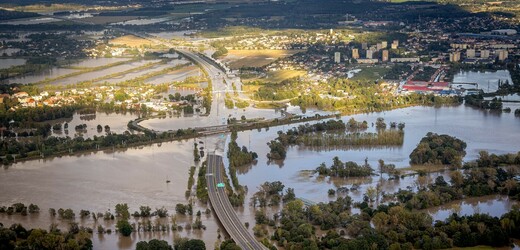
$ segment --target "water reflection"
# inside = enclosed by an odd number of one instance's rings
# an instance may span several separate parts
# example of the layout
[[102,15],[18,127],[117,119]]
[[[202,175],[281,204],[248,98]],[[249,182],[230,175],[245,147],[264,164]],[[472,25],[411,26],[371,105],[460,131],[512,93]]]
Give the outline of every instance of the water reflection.
[[454,213],[458,214],[460,216],[471,215],[477,213],[487,214],[495,217],[499,217],[508,212],[511,211],[512,207],[515,202],[511,200],[507,196],[496,195],[477,197],[468,198],[463,201],[456,201],[437,207],[424,210],[432,216],[434,220],[445,220]]

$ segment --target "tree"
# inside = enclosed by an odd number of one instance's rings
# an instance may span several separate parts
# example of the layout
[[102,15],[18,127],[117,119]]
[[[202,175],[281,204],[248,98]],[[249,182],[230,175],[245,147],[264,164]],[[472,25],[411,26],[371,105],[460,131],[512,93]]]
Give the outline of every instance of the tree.
[[143,217],[149,217],[151,213],[151,208],[148,206],[140,206],[140,216]]
[[220,246],[220,250],[240,250],[242,249],[231,240],[226,240],[222,242]]
[[174,240],[174,248],[177,250],[205,250],[206,248],[204,243],[202,240],[194,239],[180,238],[178,238]]
[[132,225],[125,219],[121,219],[120,221],[119,219],[116,225],[117,230],[125,237],[130,236],[133,230]]
[[450,173],[450,181],[453,186],[458,187],[462,186],[462,185],[464,182],[464,177],[460,171],[457,170]]
[[125,220],[129,219],[130,215],[128,206],[125,202],[124,204],[117,204],[115,207],[115,213],[116,217],[120,218],[124,220]]
[[136,244],[136,250],[173,250],[173,247],[169,245],[166,241],[162,240],[153,239],[148,242],[144,241],[141,241]]
[[16,234],[12,231],[6,228],[0,228],[0,249],[2,249],[11,250],[15,248],[16,236]]

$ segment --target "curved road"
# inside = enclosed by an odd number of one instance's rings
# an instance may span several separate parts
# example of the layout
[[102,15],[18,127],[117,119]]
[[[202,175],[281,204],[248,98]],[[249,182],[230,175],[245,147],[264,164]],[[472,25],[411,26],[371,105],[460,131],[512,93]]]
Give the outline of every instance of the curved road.
[[211,152],[207,157],[207,172],[206,176],[208,188],[208,194],[214,211],[228,233],[238,246],[242,249],[267,250],[267,248],[256,240],[254,236],[251,235],[240,220],[234,210],[229,200],[224,187],[217,187],[217,183],[224,183],[222,175],[222,171],[224,171],[222,157]]

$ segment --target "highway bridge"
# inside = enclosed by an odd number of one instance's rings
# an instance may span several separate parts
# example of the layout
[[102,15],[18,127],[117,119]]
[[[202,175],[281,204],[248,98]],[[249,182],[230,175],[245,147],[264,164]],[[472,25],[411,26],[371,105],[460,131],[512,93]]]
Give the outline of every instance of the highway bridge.
[[223,187],[224,180],[222,174],[224,170],[222,157],[213,153],[209,153],[207,159],[207,171],[206,176],[208,188],[208,194],[213,210],[228,233],[238,246],[242,249],[267,250],[265,246],[256,240],[254,236],[250,234],[235,212],[227,196],[225,187]]
[[[225,229],[238,246],[242,249],[263,250],[268,250],[265,246],[257,241],[254,236],[252,236],[239,219],[229,200],[224,187],[217,188],[217,184],[223,183],[222,171],[224,171],[222,157],[215,154],[208,154],[207,175],[208,193],[213,210]],[[179,53],[197,63],[200,67],[204,69],[208,75],[213,81],[213,89],[216,93],[225,92],[229,89],[228,83],[232,82],[227,76],[223,66],[201,54],[192,51],[188,49],[174,46],[166,41],[150,35],[115,27],[108,27],[125,33],[134,35],[164,45],[169,48],[173,48]],[[222,126],[214,126],[204,131],[208,134],[227,132],[229,128],[226,125]],[[76,23],[89,24],[76,20],[69,20]],[[220,105],[213,100],[213,104]],[[214,116],[212,111],[209,116]]]

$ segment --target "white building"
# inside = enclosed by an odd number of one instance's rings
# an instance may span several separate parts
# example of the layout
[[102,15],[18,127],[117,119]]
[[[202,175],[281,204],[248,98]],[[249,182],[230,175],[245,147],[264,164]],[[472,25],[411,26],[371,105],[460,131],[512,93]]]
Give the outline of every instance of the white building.
[[467,49],[466,52],[466,57],[469,58],[475,58],[476,56],[476,54],[475,49]]
[[371,50],[367,50],[366,53],[366,58],[368,59],[372,59],[373,57],[373,51]]
[[450,53],[449,61],[452,62],[459,62],[461,57],[460,56],[460,52],[456,51],[458,52],[454,52]]
[[334,62],[336,63],[340,63],[341,61],[341,53],[339,52],[335,52],[334,55]]
[[503,61],[507,59],[508,57],[508,51],[506,50],[499,50],[497,51],[498,57],[498,59],[501,61]]
[[490,54],[490,51],[488,50],[481,50],[480,55],[481,58],[485,59],[489,58]]

